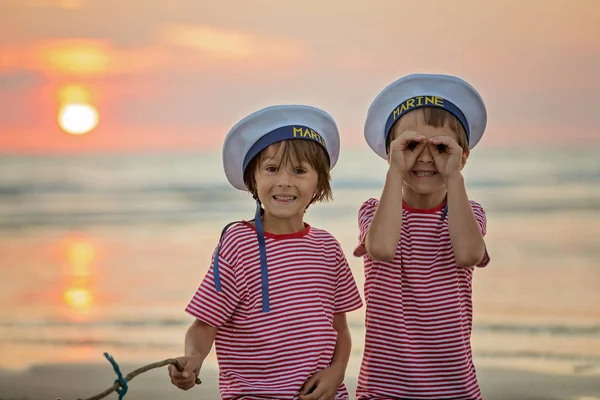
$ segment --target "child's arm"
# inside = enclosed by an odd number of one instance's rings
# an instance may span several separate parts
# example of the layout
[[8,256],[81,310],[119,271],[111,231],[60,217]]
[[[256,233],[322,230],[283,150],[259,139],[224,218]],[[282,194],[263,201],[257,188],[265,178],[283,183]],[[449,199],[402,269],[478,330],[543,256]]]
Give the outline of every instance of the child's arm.
[[468,198],[462,174],[461,174],[447,181],[446,185],[448,193],[448,227],[456,262],[459,267],[471,267],[475,265],[483,258],[485,251],[485,245],[482,233],[473,212],[473,210]]
[[[376,260],[385,262],[393,260],[400,239],[402,220],[402,189],[405,176],[411,171],[417,158],[427,143],[425,138],[415,132],[406,131],[391,142],[389,157],[389,167],[381,197],[370,227],[365,240],[365,247],[370,257]],[[409,148],[411,143],[418,143],[413,149]]]
[[323,398],[326,399],[334,398],[340,386],[343,382],[351,351],[351,337],[345,313],[334,314],[333,326],[337,333],[337,340],[334,352],[330,366],[314,375],[305,383],[300,392],[299,400],[315,400]]
[[[451,138],[446,135],[431,139],[430,147],[437,167],[444,179],[447,191],[448,213],[448,222],[449,232],[456,263],[462,268],[475,266],[485,255],[485,242],[469,201],[461,171],[462,166],[467,159],[463,155],[462,148]],[[437,144],[443,144],[447,149],[445,153],[439,153]]]
[[186,334],[185,343],[185,356],[177,358],[182,364],[184,368],[180,373],[173,365],[169,365],[169,374],[171,378],[171,382],[180,389],[187,390],[195,386],[196,377],[198,376],[204,360],[209,353],[216,336],[217,328],[211,326],[197,319],[196,319],[189,328]]
[[[337,333],[337,339],[330,367],[338,370],[341,376],[340,385],[343,380],[344,376],[350,356],[352,344],[351,337],[345,313],[334,314],[333,326]],[[338,384],[336,391],[339,386]]]
[[195,317],[194,321],[187,331],[185,339],[185,356],[178,359],[184,364],[184,369],[180,374],[175,368],[169,367],[169,373],[172,383],[182,389],[187,390],[193,387],[196,379],[204,360],[209,353],[218,331],[218,327],[222,325],[231,318],[240,300],[238,286],[243,280],[243,276],[238,269],[234,268],[233,263],[224,258],[224,254],[231,254],[232,239],[226,235],[222,242],[221,252],[219,256],[219,267],[222,291],[217,291],[214,274],[214,258],[217,254],[213,253],[213,261],[202,282],[186,308],[186,312]]

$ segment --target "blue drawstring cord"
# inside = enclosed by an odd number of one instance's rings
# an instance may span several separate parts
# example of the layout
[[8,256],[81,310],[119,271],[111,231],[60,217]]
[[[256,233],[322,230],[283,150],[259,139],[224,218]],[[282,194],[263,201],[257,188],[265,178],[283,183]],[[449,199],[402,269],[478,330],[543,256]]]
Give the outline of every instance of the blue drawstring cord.
[[448,213],[448,205],[447,202],[445,206],[444,206],[440,220],[440,222],[443,222],[446,217]]
[[117,375],[118,379],[115,380],[114,383],[119,383],[121,387],[115,390],[119,396],[119,400],[122,400],[128,390],[128,386],[127,381],[123,376],[118,365],[112,356],[105,352],[104,355],[106,359],[110,362],[114,370]]
[[[255,216],[254,222],[259,246],[260,263],[261,273],[262,303],[263,312],[270,312],[269,292],[268,273],[266,250],[266,243],[262,221],[263,210],[260,201],[257,200]],[[223,229],[217,246],[215,252],[213,263],[213,274],[216,292],[221,292],[222,288],[219,269],[219,257],[221,242],[224,235],[231,225],[241,222],[242,221],[236,221],[230,223]]]

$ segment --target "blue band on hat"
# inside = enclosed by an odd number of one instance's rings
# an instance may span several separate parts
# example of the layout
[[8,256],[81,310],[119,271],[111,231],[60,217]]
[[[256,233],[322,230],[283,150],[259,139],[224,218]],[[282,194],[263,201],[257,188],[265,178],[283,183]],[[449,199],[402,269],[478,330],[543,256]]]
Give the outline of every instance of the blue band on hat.
[[328,155],[326,143],[322,136],[314,130],[306,126],[300,125],[290,125],[288,126],[280,127],[266,134],[253,144],[245,156],[243,163],[243,171],[244,171],[252,159],[264,149],[273,144],[281,141],[293,139],[302,139],[315,141],[321,145],[325,150]]
[[424,107],[435,107],[444,109],[454,115],[459,120],[465,131],[468,143],[470,138],[470,132],[466,117],[460,109],[454,104],[448,100],[438,96],[416,96],[406,100],[397,106],[392,112],[388,118],[385,127],[385,136],[386,140],[394,124],[401,116],[413,110]]

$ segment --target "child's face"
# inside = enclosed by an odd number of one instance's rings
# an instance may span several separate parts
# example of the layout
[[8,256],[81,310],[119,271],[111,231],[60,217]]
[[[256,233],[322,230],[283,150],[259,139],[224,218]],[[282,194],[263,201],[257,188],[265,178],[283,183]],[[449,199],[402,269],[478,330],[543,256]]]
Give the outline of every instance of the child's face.
[[255,179],[258,196],[266,212],[278,218],[286,219],[303,216],[306,208],[310,203],[317,191],[318,179],[317,171],[306,161],[302,162],[295,160],[288,160],[282,161],[283,152],[283,146],[272,145],[265,150],[265,154],[260,163],[255,174]]
[[[442,177],[438,172],[432,155],[428,146],[425,146],[417,158],[411,172],[405,176],[405,184],[413,191],[421,195],[427,195],[440,191],[444,186],[444,181]],[[415,110],[402,117],[395,125],[392,132],[395,138],[406,131],[414,131],[424,136],[429,139],[439,136],[450,136],[454,141],[458,142],[458,135],[450,129],[448,125],[441,127],[430,126],[425,123],[422,110]],[[468,155],[468,150],[463,152],[463,167]],[[439,151],[445,151],[442,147]]]

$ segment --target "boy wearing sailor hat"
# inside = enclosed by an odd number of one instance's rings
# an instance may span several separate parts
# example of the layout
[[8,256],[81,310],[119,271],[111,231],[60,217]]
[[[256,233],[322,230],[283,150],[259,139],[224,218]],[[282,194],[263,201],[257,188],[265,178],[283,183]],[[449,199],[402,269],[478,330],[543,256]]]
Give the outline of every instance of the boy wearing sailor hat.
[[358,217],[360,236],[354,255],[363,258],[365,266],[366,341],[357,390],[357,399],[479,399],[481,395],[472,358],[470,339],[472,324],[472,296],[471,287],[474,267],[485,267],[490,259],[485,246],[486,218],[483,206],[468,198],[462,173],[470,152],[480,140],[485,130],[487,118],[485,105],[477,91],[461,78],[446,75],[414,74],[399,79],[388,86],[377,96],[368,110],[364,134],[369,147],[389,164],[382,193],[379,199],[371,198],[362,204]]
[[255,220],[234,222],[224,228],[213,257],[212,265],[185,310],[197,319],[189,329],[186,338],[186,355],[180,359],[186,368],[181,374],[172,367],[169,371],[173,384],[186,390],[192,387],[202,364],[214,341],[220,370],[219,385],[222,399],[285,399],[349,398],[343,380],[350,353],[350,338],[345,313],[362,307],[362,301],[341,246],[331,234],[304,222],[305,209],[312,203],[331,198],[330,171],[337,162],[340,144],[337,126],[329,114],[317,108],[298,105],[267,107],[246,117],[233,127],[225,139],[223,147],[223,164],[228,181],[237,189],[250,192],[257,202]]

